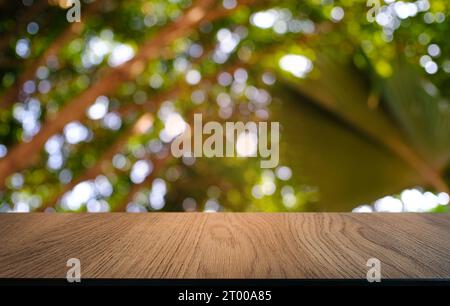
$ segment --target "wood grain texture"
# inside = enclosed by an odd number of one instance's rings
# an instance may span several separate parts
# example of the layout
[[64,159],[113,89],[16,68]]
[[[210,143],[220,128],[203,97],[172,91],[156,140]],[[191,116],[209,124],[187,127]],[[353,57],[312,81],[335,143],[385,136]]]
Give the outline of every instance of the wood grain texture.
[[19,278],[65,278],[67,270],[66,263],[69,258],[75,257],[81,260],[82,278],[317,278],[347,278],[365,279],[367,270],[366,263],[369,258],[376,257],[382,262],[382,278],[450,278],[450,215],[424,214],[306,214],[286,213],[270,214],[254,213],[250,214],[240,213],[229,214],[173,213],[128,214],[124,213],[92,214],[37,214],[0,214],[0,278],[14,277]]

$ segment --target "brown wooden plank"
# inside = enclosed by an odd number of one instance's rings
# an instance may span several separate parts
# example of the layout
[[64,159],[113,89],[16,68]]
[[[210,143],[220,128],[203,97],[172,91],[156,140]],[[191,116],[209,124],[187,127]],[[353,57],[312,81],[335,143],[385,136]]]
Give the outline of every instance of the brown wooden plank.
[[0,278],[15,277],[22,278],[49,277],[65,278],[67,270],[66,263],[69,258],[75,257],[81,260],[82,278],[350,278],[365,279],[367,270],[366,263],[369,258],[376,257],[382,262],[382,278],[450,278],[450,216],[434,214],[339,214],[290,213],[266,214],[259,213],[245,214],[160,213],[138,214],[115,213],[103,214],[38,214],[0,214]]

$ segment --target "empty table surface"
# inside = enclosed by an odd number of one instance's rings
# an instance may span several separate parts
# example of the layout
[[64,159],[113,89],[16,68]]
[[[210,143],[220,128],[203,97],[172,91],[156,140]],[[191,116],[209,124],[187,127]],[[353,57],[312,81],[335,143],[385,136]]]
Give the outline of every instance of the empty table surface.
[[67,260],[74,257],[80,259],[82,278],[227,278],[364,279],[369,268],[366,264],[371,257],[381,261],[381,277],[387,279],[450,279],[450,216],[443,214],[374,214],[298,213],[157,213],[52,214],[37,213],[33,214],[0,214],[0,278],[65,278],[68,269]]

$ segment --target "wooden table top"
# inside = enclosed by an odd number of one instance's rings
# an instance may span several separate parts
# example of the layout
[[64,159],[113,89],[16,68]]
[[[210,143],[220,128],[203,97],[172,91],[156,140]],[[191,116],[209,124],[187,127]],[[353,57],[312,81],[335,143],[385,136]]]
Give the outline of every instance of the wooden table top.
[[417,279],[450,279],[450,216],[442,214],[391,214],[281,213],[272,214],[254,213],[159,213],[137,214],[116,213],[94,214],[0,214],[0,278],[65,278],[68,268],[66,264],[69,258],[80,258],[82,278],[264,278],[365,279],[368,269],[366,265],[368,258],[378,258],[381,262],[381,274],[384,279],[412,278]]

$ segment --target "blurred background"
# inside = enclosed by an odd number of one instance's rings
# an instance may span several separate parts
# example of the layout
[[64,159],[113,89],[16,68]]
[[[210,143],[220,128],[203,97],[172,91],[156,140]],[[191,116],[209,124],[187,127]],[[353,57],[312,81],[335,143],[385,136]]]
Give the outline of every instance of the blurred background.
[[[65,211],[95,212],[118,211],[140,212],[155,211],[325,211],[449,212],[450,156],[450,42],[449,2],[445,0],[396,1],[356,0],[253,1],[249,0],[100,0],[79,2],[81,22],[69,22],[66,14],[76,18],[76,0],[71,6],[67,0],[0,0],[0,212]],[[194,113],[201,113],[204,121],[279,121],[281,126],[280,163],[276,169],[261,169],[259,158],[246,158],[244,149],[236,147],[241,158],[174,158],[170,152],[170,142],[192,122]]]

